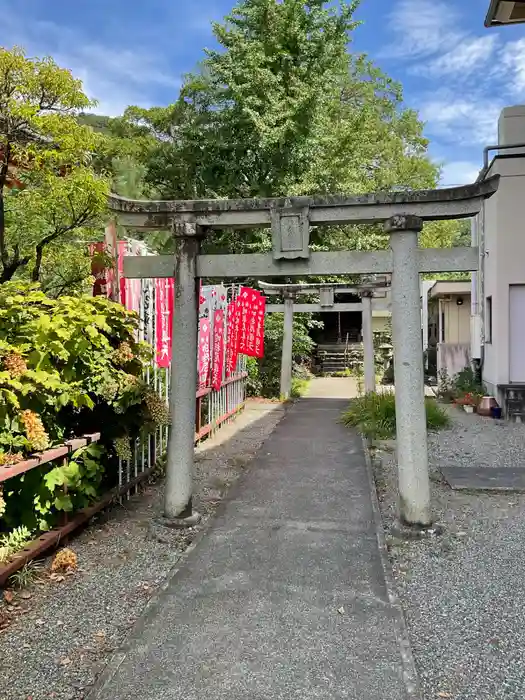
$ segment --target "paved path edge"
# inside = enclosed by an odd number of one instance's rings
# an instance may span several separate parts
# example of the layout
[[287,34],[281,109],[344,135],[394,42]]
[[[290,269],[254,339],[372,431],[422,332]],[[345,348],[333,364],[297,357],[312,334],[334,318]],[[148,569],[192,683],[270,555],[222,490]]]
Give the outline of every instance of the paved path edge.
[[398,595],[387,547],[384,527],[375,480],[373,466],[370,454],[370,445],[366,438],[362,435],[363,450],[368,478],[372,507],[376,529],[378,548],[382,568],[389,600],[396,616],[396,634],[402,662],[403,672],[403,679],[405,684],[407,700],[422,700],[421,692],[418,675],[412,650],[404,611]]
[[[272,436],[275,430],[293,404],[295,402],[281,403],[281,415],[279,420],[266,438],[239,477],[232,485],[211,517],[186,550],[182,552],[174,567],[170,570],[164,582],[148,602],[140,616],[131,628],[121,646],[125,646],[137,633],[152,612],[158,605],[163,595],[184,566],[192,553],[211,530],[216,520],[223,512],[230,501],[234,500],[238,491],[249,474],[253,462],[264,445]],[[113,655],[86,696],[84,700],[97,700],[104,689],[112,680],[127,656],[127,652],[117,650]]]

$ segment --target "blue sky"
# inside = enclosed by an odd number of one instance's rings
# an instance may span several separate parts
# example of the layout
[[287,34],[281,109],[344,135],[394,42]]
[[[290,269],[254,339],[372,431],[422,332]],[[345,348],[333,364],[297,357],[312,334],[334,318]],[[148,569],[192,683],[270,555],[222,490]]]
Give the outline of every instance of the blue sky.
[[[480,168],[482,147],[496,139],[498,114],[504,106],[525,102],[525,26],[485,30],[483,23],[489,0],[363,0],[357,16],[364,24],[354,34],[354,50],[367,53],[383,70],[403,84],[406,105],[417,110],[426,124],[425,131],[431,142],[430,152],[433,158],[444,165],[442,181],[447,186],[472,181]],[[202,56],[202,48],[213,45],[211,21],[220,18],[231,9],[234,0],[149,0],[145,2],[117,0],[52,1],[34,0],[0,0],[0,44],[9,47],[15,44],[24,46],[30,55],[51,55],[83,80],[88,93],[100,101],[98,112],[117,116],[129,104],[150,105],[167,104],[176,98],[182,75],[192,69]]]

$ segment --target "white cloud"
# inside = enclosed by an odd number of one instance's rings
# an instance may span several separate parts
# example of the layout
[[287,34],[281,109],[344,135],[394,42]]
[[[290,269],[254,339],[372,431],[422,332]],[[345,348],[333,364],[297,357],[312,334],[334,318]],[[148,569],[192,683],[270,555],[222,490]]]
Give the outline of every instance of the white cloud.
[[96,111],[111,116],[120,115],[128,105],[150,106],[150,97],[158,86],[168,88],[175,99],[180,85],[180,80],[170,72],[162,57],[154,53],[154,47],[147,53],[112,44],[107,46],[92,40],[74,29],[49,22],[38,21],[27,18],[23,21],[19,14],[4,11],[0,28],[0,43],[9,46],[16,44],[23,46],[29,55],[37,56],[52,55],[58,64],[71,70],[76,77],[80,78],[89,97],[100,101]]
[[425,81],[422,92],[416,93],[420,116],[426,124],[425,131],[433,140],[455,146],[459,159],[445,170],[446,179],[462,181],[461,172],[468,174],[467,181],[475,171],[470,162],[461,159],[461,150],[474,146],[478,147],[497,141],[497,123],[501,110],[512,101],[522,101],[525,97],[525,39],[506,40],[507,35],[490,32],[478,33],[467,30],[462,22],[468,20],[466,13],[460,14],[460,5],[454,6],[452,0],[401,0],[395,4],[391,17],[391,28],[397,40],[387,51],[390,57],[403,62],[406,72]]
[[131,105],[147,108],[152,106],[151,101],[133,90],[121,85],[116,85],[115,81],[103,79],[88,69],[79,69],[72,72],[82,81],[85,93],[92,99],[97,100],[97,106],[89,111],[108,116],[114,117],[122,115],[126,108]]
[[499,35],[487,33],[478,37],[461,28],[461,17],[457,11],[449,2],[426,0],[402,0],[396,4],[391,16],[391,28],[397,37],[396,41],[383,52],[385,56],[415,63],[409,71],[418,75],[452,77],[459,77],[462,81],[482,69],[491,58],[499,42]]
[[502,75],[503,83],[510,94],[520,97],[522,97],[525,91],[525,39],[520,39],[516,41],[508,42],[503,49],[501,56],[501,65],[503,70],[507,72],[506,76]]
[[413,59],[428,56],[451,49],[461,40],[463,34],[455,29],[457,25],[457,13],[444,2],[433,2],[429,0],[399,0],[390,15],[390,27],[397,36],[397,40],[382,52],[384,56]]
[[446,92],[441,92],[424,99],[420,108],[420,116],[426,123],[426,129],[427,133],[449,142],[454,143],[456,147],[469,146],[474,144],[483,145],[489,142],[493,142],[497,135],[497,123],[500,111],[504,105],[498,101],[482,95],[471,95],[468,99]]
[[468,184],[473,183],[476,179],[479,173],[480,165],[470,161],[451,161],[443,164],[441,174],[441,186],[450,186]]
[[428,63],[416,67],[415,71],[422,74],[441,76],[460,76],[465,79],[474,73],[478,73],[492,57],[498,44],[498,36],[494,34],[488,34],[484,37],[470,38],[463,38],[456,47],[433,59]]

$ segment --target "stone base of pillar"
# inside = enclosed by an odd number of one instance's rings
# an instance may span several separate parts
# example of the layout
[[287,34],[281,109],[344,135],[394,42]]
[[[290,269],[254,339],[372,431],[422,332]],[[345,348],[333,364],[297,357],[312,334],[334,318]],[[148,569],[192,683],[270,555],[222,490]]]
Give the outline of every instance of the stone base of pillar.
[[161,517],[153,519],[150,523],[148,529],[148,534],[150,538],[161,543],[176,547],[180,542],[180,533],[185,530],[188,530],[198,525],[202,519],[200,514],[194,511],[190,516],[178,518],[171,518]]
[[398,520],[390,527],[390,536],[400,540],[412,540],[429,539],[441,536],[444,532],[444,527],[438,524],[434,524],[426,526],[406,524]]
[[199,523],[201,519],[201,515],[194,510],[192,514],[185,517],[174,518],[170,518],[164,517],[158,520],[157,522],[164,527],[171,529],[181,529],[190,528],[195,526]]

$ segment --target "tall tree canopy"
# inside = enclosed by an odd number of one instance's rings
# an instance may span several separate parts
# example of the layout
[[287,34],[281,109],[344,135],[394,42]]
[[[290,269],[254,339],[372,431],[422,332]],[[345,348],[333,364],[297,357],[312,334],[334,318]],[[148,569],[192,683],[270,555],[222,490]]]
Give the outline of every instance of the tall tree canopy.
[[15,274],[29,270],[33,280],[40,280],[42,271],[46,266],[44,255],[54,247],[70,244],[73,238],[81,238],[103,222],[101,215],[105,212],[109,186],[106,178],[96,174],[91,166],[92,153],[103,149],[103,137],[77,121],[79,111],[95,105],[85,95],[80,81],[75,79],[68,70],[60,68],[51,58],[37,59],[27,58],[23,50],[18,48],[11,50],[0,48],[0,283],[10,280]]
[[[411,188],[434,187],[439,171],[426,156],[427,143],[416,113],[403,107],[401,89],[366,58],[349,50],[356,25],[354,18],[357,0],[335,3],[322,0],[242,0],[222,22],[213,24],[219,49],[207,52],[198,72],[188,75],[176,103],[166,108],[129,108],[117,125],[122,134],[140,137],[142,145],[148,142],[145,179],[165,197],[186,198],[245,197],[310,194],[316,192],[362,192],[400,187]],[[267,232],[230,234],[225,237],[215,236],[215,244],[222,248],[263,247],[268,244]],[[329,246],[341,238],[356,245],[366,232],[352,227],[323,239]]]

